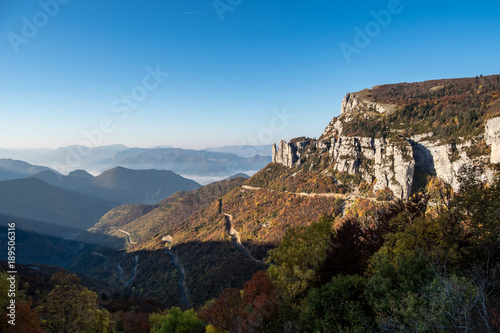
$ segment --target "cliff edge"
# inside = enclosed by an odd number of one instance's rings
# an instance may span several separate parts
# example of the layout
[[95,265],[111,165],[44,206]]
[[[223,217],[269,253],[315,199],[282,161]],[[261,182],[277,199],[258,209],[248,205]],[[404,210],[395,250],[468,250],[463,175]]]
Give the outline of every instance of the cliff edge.
[[[500,75],[484,77],[431,81],[380,86],[354,93],[348,93],[342,101],[340,115],[334,118],[326,127],[319,139],[299,138],[273,146],[272,161],[286,166],[299,168],[309,159],[319,158],[328,160],[328,168],[338,172],[361,176],[374,192],[387,188],[398,198],[408,198],[414,190],[417,178],[423,175],[436,176],[449,185],[457,192],[460,187],[460,169],[467,165],[480,165],[484,167],[483,177],[487,180],[492,180],[495,173],[495,164],[500,163],[500,102],[498,98],[500,90]],[[313,163],[308,168],[315,168]]]

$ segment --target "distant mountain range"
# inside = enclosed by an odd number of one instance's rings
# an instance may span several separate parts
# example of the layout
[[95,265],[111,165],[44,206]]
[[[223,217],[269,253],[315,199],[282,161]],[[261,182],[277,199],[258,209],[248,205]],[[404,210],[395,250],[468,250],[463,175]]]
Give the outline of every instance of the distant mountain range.
[[28,177],[44,171],[50,171],[51,169],[47,167],[38,166],[32,165],[26,162],[18,160],[8,159],[0,159],[0,181]]
[[167,148],[151,149],[134,148],[116,153],[113,157],[91,163],[86,167],[91,170],[100,170],[109,168],[117,165],[133,169],[150,169],[171,170],[177,173],[188,176],[216,176],[225,177],[242,172],[255,171],[259,170],[270,162],[272,158],[256,155],[249,158],[240,157],[234,154],[182,149],[178,148]]
[[55,149],[6,149],[0,148],[0,158],[8,158],[22,160],[32,164],[47,166],[60,172],[65,173],[79,168],[82,169],[86,165],[95,161],[110,157],[116,153],[130,148],[122,145],[114,145],[98,147],[87,147],[75,145]]
[[206,151],[226,153],[234,154],[238,156],[248,158],[252,157],[256,155],[265,156],[271,156],[272,150],[272,145],[259,145],[255,146],[249,145],[232,145],[234,146],[210,147],[205,149]]
[[217,177],[221,179],[242,172],[254,172],[261,169],[271,161],[271,146],[228,146],[203,150],[193,150],[167,147],[147,148],[131,148],[121,145],[113,145],[91,148],[80,146],[71,146],[55,149],[32,149],[24,150],[0,149],[0,158],[20,159],[29,163],[45,166],[64,174],[79,169],[84,169],[93,174],[98,174],[118,166],[139,170],[148,169],[169,170],[185,176]]
[[201,185],[189,179],[183,177],[171,171],[161,170],[132,170],[121,167],[117,167],[103,172],[100,176],[95,177],[83,170],[76,170],[70,173],[66,176],[61,175],[53,171],[45,171],[35,175],[33,177],[41,179],[54,186],[62,188],[110,202],[114,204],[127,204],[131,203],[142,204],[152,204],[160,201],[178,191],[191,190],[201,187]]

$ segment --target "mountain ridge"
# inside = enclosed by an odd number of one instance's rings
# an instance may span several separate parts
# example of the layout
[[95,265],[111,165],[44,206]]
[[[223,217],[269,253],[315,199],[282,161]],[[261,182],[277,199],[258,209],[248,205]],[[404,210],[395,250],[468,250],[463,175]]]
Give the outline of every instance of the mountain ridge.
[[14,159],[8,158],[2,158],[0,161],[0,181],[28,177],[44,171],[51,171],[56,172],[56,171],[44,166],[34,165],[21,160]]
[[67,174],[77,169],[84,169],[93,174],[99,174],[109,169],[120,166],[132,169],[152,169],[171,170],[179,174],[191,176],[210,176],[223,178],[239,172],[247,172],[259,170],[271,161],[270,150],[267,150],[267,146],[253,146],[247,145],[216,147],[208,148],[203,150],[187,149],[169,146],[162,146],[150,148],[133,148],[120,145],[89,147],[75,145],[54,149],[30,149],[24,150],[0,149],[0,157],[20,159],[29,163],[47,166],[63,174]]
[[457,191],[460,186],[460,170],[465,165],[480,165],[485,167],[485,178],[492,180],[495,173],[493,165],[500,162],[500,148],[498,144],[500,137],[500,75],[494,75],[489,77],[440,80],[377,86],[354,93],[347,93],[342,102],[340,115],[332,119],[318,139],[297,138],[288,143],[282,140],[278,146],[273,145],[273,162],[289,167],[297,167],[309,161],[312,169],[320,163],[325,169],[330,168],[334,171],[345,172],[352,176],[360,175],[362,182],[370,185],[372,193],[389,188],[397,198],[408,198],[415,190],[416,178],[426,175],[438,177]]

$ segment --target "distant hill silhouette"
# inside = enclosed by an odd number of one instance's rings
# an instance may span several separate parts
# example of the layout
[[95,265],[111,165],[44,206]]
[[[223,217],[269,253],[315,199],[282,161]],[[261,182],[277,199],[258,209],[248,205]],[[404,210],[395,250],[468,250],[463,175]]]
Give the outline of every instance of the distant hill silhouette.
[[95,177],[83,170],[77,170],[70,173],[66,176],[61,176],[54,172],[46,171],[33,176],[43,180],[52,185],[72,191],[106,200],[115,204],[152,204],[161,201],[176,192],[181,191],[192,190],[201,186],[198,183],[178,175],[171,171],[159,170],[132,170],[121,167],[117,167],[106,171],[99,176]]
[[94,187],[113,191],[113,198],[118,198],[120,202],[133,203],[156,203],[179,191],[193,190],[200,187],[200,184],[179,175],[171,171],[159,170],[133,170],[120,167],[116,167],[103,173],[95,178],[92,183]]
[[242,178],[247,179],[251,177],[244,173],[237,173],[237,174],[230,176],[224,179],[225,180],[229,180],[241,177]]
[[23,161],[11,159],[0,159],[0,181],[26,177],[45,171],[54,171],[49,168],[42,166],[33,165]]

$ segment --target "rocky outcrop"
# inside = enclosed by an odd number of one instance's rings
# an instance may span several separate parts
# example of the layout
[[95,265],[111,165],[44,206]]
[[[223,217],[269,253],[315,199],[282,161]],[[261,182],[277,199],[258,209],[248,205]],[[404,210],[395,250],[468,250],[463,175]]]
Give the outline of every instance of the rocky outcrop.
[[360,97],[358,93],[347,93],[342,102],[341,109],[341,114],[347,113],[351,113],[354,111],[361,111],[372,110],[376,112],[381,113],[390,112],[396,109],[396,105],[375,102],[367,98]]
[[460,187],[459,172],[464,165],[471,165],[478,162],[478,160],[472,160],[467,154],[467,149],[471,146],[470,142],[459,145],[446,144],[426,140],[418,141],[410,140],[412,145],[413,153],[416,163],[416,168],[421,172],[436,176],[448,184],[457,192]]
[[276,144],[273,144],[272,151],[272,162],[282,164],[285,166],[290,167],[297,161],[296,148],[294,145],[288,144],[282,139],[279,144],[279,148],[276,147]]
[[485,140],[488,145],[491,146],[490,163],[500,163],[500,117],[496,117],[488,120],[485,127]]
[[306,146],[310,143],[311,139],[302,140],[288,143],[284,140],[281,140],[278,149],[275,143],[272,148],[272,162],[281,164],[290,167],[300,160],[303,151]]
[[375,154],[374,175],[375,177],[374,192],[385,188],[389,188],[397,198],[408,198],[412,191],[415,162],[412,155],[408,153],[411,149],[411,145],[407,142],[402,140],[397,143],[391,143],[387,142],[383,139],[375,139]]
[[360,113],[365,113],[369,112],[377,114],[391,112],[397,109],[397,106],[393,104],[381,103],[373,101],[368,98],[359,95],[367,95],[367,90],[356,93],[348,93],[344,98],[341,105],[341,112],[339,117],[334,117],[325,129],[321,137],[322,138],[326,138],[330,136],[339,135],[343,135],[343,122],[349,122],[353,114]]

